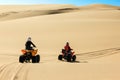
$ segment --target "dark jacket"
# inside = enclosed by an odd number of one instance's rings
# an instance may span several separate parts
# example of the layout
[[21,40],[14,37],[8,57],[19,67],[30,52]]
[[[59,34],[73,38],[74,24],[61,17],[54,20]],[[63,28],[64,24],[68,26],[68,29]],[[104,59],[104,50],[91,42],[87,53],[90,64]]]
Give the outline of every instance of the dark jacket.
[[33,50],[33,47],[37,47],[30,41],[27,41],[25,45],[27,51],[28,50]]

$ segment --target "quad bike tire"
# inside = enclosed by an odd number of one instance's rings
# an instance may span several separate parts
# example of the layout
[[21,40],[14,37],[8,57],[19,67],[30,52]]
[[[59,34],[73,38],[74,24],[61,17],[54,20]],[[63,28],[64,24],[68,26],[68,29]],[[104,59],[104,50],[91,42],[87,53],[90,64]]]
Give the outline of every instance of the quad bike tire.
[[62,60],[63,56],[61,55],[59,55],[58,58],[58,60]]
[[32,63],[36,63],[36,56],[32,56]]
[[25,59],[23,55],[22,54],[19,58],[19,61],[20,63],[24,63]]
[[36,63],[39,63],[40,61],[40,55],[36,55]]
[[73,55],[72,60],[74,63],[76,60],[76,55]]
[[40,61],[40,55],[35,55],[37,56],[32,56],[32,63],[39,63]]
[[32,53],[28,52],[27,54],[26,52],[26,59],[29,63],[32,56]]
[[68,54],[67,57],[67,62],[71,62],[71,58],[72,58],[71,54]]

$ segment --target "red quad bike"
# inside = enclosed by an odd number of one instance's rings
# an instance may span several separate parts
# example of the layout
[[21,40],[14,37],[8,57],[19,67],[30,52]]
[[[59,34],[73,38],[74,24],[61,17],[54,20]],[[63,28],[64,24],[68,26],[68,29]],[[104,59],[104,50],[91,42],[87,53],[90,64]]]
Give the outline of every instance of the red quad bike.
[[68,61],[66,62],[75,62],[76,60],[76,55],[74,55],[74,51],[73,53],[71,49],[69,52],[66,52],[63,48],[62,50],[62,55],[61,53],[58,57],[58,60],[62,60],[63,59]]
[[30,63],[32,60],[32,63],[39,63],[40,61],[40,56],[41,55],[37,54],[38,49],[30,50],[26,50],[24,49],[20,51],[23,53],[19,58],[19,62],[22,63],[27,62],[25,63]]

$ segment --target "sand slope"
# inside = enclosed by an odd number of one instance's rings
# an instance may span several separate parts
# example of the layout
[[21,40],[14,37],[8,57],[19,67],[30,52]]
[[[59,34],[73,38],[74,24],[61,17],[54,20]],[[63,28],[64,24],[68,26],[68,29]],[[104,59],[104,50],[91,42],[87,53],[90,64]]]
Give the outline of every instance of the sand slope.
[[[30,17],[38,16],[47,15],[51,15],[65,13],[75,12],[85,10],[85,11],[88,10],[86,11],[91,10],[97,10],[98,12],[99,13],[104,14],[106,13],[100,13],[103,11],[105,10],[109,13],[111,14],[111,12],[112,11],[107,11],[109,10],[113,10],[112,12],[117,10],[120,10],[120,7],[116,6],[107,5],[101,4],[94,4],[87,6],[83,6],[79,7],[72,5],[25,5],[27,6],[23,5],[19,6],[16,5],[0,6],[0,21],[7,20],[16,19]],[[109,15],[108,15],[109,17],[113,15]],[[49,8],[46,6],[50,6]],[[92,11],[93,13],[95,12],[93,11]],[[100,12],[98,11],[102,11],[101,12]],[[85,12],[88,13],[90,12]]]
[[92,10],[96,10],[94,9],[99,10],[119,10],[120,8],[120,6],[115,6],[103,4],[90,4],[92,5],[82,6],[79,8],[85,10],[85,9],[90,10],[88,9]]
[[[52,5],[20,5],[22,6],[18,5],[20,6],[16,5],[0,6],[0,10],[1,8],[0,13],[0,19],[1,21],[6,20],[16,19],[30,17],[38,16],[43,15],[49,15],[56,14],[65,13],[73,11],[80,9],[75,6],[71,5],[61,5],[63,4],[59,5],[54,5],[56,4]],[[51,7],[48,7],[49,6]]]
[[[95,6],[92,8],[97,8],[91,10],[86,9],[82,10],[78,7],[70,5],[39,5],[27,6],[23,5],[25,6],[15,6],[17,7],[9,6],[0,6],[0,12],[1,16],[0,21],[0,37],[1,35],[0,44],[0,50],[1,48],[0,57],[0,80],[55,80],[59,80],[63,79],[70,80],[112,80],[120,80],[119,76],[120,72],[119,69],[120,65],[119,61],[120,61],[120,25],[120,11],[114,7],[110,6],[108,6],[113,8],[108,10],[105,5],[100,9]],[[39,50],[38,52],[41,56],[41,62],[37,64],[27,63],[22,64],[18,62],[18,59],[21,54],[20,50],[24,48],[24,46],[26,39],[30,36],[31,36],[33,41],[36,45]],[[61,51],[67,41],[70,42],[71,47],[74,49],[75,53],[77,56],[77,61],[74,63],[70,63],[62,61],[58,61],[57,58]],[[9,15],[3,15],[7,13]]]

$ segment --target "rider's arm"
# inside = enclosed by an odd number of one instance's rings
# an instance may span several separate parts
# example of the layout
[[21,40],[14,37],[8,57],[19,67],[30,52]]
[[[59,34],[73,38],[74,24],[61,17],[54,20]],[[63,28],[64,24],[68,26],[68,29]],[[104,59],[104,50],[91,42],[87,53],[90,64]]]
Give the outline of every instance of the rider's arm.
[[32,47],[36,47],[32,42],[30,43],[34,46]]

